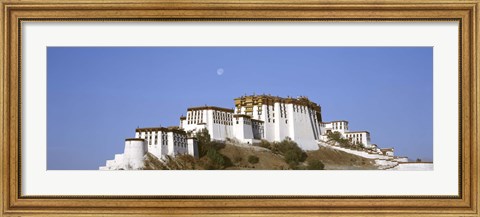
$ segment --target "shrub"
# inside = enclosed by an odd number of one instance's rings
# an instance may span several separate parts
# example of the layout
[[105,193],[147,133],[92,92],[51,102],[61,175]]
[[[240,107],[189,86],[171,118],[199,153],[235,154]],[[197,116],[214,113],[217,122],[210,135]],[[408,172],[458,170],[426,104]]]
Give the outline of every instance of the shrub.
[[341,133],[336,131],[337,132],[329,132],[327,133],[327,137],[329,141],[335,141],[337,142],[342,139],[342,137]]
[[312,159],[308,161],[308,167],[306,167],[310,170],[323,170],[325,166],[320,160],[314,159]]
[[221,142],[215,141],[211,141],[209,131],[208,133],[208,129],[205,128],[201,130],[196,134],[197,143],[198,145],[199,157],[203,157],[204,156],[212,149],[219,150],[225,147],[225,144]]
[[288,163],[292,169],[296,167],[296,166],[299,162],[303,162],[306,158],[306,153],[300,148],[299,147],[297,143],[296,143],[287,137],[286,139],[278,143],[278,142],[273,143],[272,151],[276,153],[278,153],[283,154],[285,159],[286,163]]
[[293,169],[297,168],[299,162],[303,162],[306,158],[307,156],[305,152],[298,146],[298,144],[293,141],[289,138],[287,136],[287,138],[280,142],[275,142],[271,143],[267,141],[262,141],[259,145],[259,146],[270,149],[273,153],[280,154],[284,156],[285,162],[289,164],[290,168]]
[[270,149],[271,151],[272,147],[271,143],[265,140],[261,140],[261,141],[259,144],[258,142],[258,146],[269,149]]
[[257,156],[251,155],[248,157],[248,162],[252,164],[255,164],[259,162],[259,158]]
[[302,154],[293,150],[288,150],[284,155],[286,163],[293,165],[295,165],[301,162]]
[[223,157],[218,151],[214,149],[211,149],[207,151],[207,156],[209,160],[209,164],[210,168],[208,169],[220,169],[224,167],[225,161]]
[[347,148],[352,148],[353,144],[352,146],[351,142],[347,139],[342,138],[342,136],[340,132],[329,132],[327,135],[328,140],[329,142],[333,141],[339,144],[341,148],[342,147]]

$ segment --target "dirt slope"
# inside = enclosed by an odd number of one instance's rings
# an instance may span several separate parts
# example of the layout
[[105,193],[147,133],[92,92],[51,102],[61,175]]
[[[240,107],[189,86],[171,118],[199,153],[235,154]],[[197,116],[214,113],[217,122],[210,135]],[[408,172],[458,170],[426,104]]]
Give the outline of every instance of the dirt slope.
[[354,155],[338,150],[333,149],[326,147],[320,147],[320,149],[315,151],[307,151],[308,158],[313,158],[317,159],[321,161],[325,164],[325,170],[366,170],[377,169],[373,160]]

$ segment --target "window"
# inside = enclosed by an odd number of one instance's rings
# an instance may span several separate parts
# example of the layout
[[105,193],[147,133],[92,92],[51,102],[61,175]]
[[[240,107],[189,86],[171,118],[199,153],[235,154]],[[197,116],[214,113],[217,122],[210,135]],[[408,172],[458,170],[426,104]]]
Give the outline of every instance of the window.
[[288,120],[285,120],[285,123],[288,124]]

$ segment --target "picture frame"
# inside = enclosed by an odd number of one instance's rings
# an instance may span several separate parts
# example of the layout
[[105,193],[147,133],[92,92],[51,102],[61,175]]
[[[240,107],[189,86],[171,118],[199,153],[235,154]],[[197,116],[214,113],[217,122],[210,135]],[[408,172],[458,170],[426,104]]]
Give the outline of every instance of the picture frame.
[[[210,216],[297,216],[301,215],[354,216],[388,215],[397,216],[478,216],[479,192],[480,183],[478,179],[479,157],[478,139],[479,93],[478,58],[479,1],[451,1],[447,0],[417,1],[332,1],[286,0],[237,1],[229,0],[207,1],[200,2],[184,0],[176,1],[102,1],[82,0],[69,1],[49,0],[43,1],[31,0],[29,1],[1,1],[2,15],[2,45],[1,72],[2,89],[0,113],[2,114],[1,179],[1,216],[185,216],[189,215]],[[454,21],[459,23],[459,76],[460,80],[459,95],[459,195],[451,196],[396,196],[392,195],[372,196],[349,195],[345,196],[273,195],[241,195],[135,196],[89,195],[59,196],[26,196],[21,193],[22,174],[21,170],[22,156],[21,122],[22,106],[21,82],[22,62],[21,26],[23,22],[54,21],[96,22],[167,21],[180,22],[253,21],[344,22],[379,22]]]

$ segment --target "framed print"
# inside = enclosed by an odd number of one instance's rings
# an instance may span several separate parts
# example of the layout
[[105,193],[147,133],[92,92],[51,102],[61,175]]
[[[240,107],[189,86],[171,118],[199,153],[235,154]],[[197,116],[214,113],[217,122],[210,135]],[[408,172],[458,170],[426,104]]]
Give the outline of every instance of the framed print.
[[426,216],[478,216],[478,43],[478,1],[339,1],[231,1],[227,0],[200,2],[181,1],[2,1],[2,91],[1,100],[2,125],[1,216],[173,216],[177,215],[274,216],[322,215],[331,216],[411,215]]

